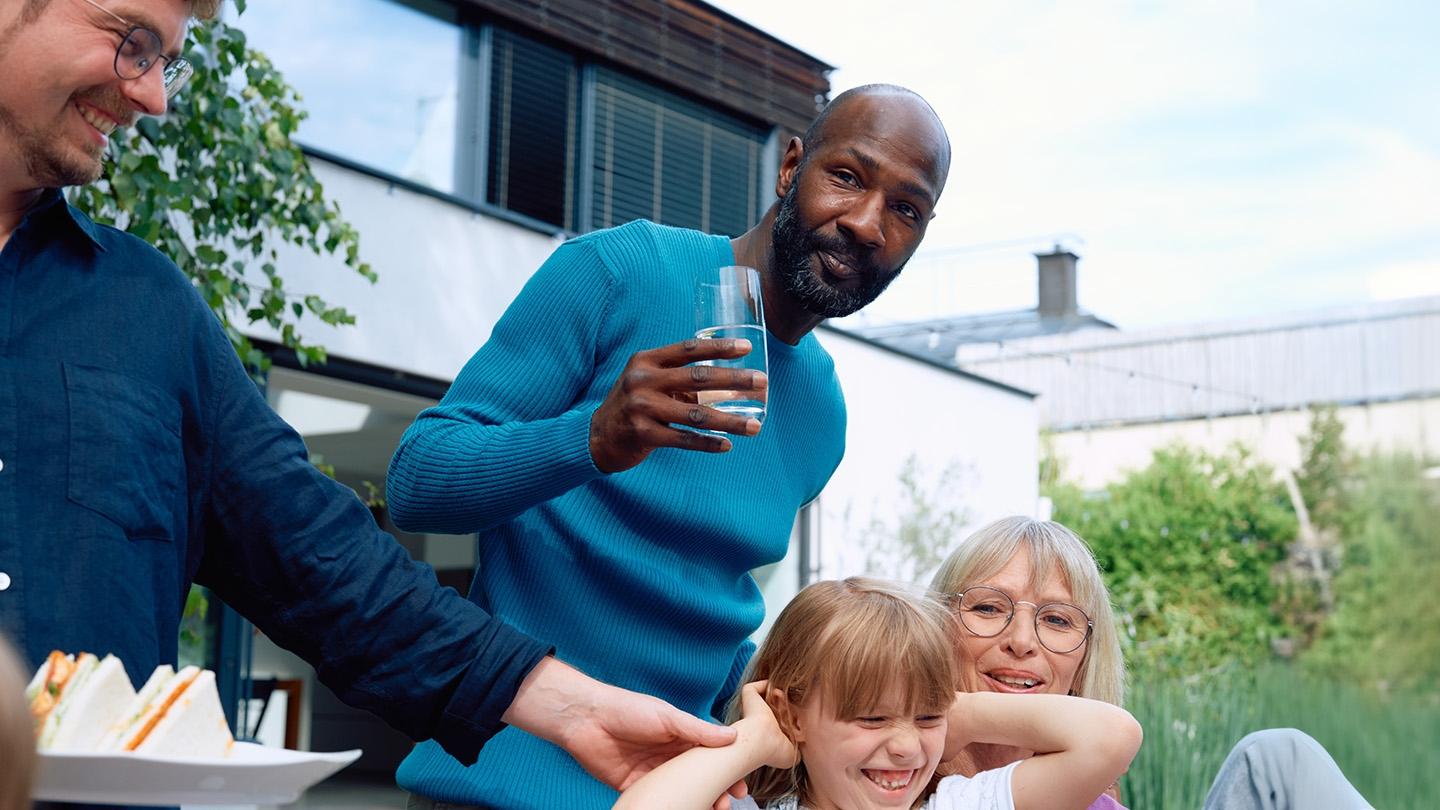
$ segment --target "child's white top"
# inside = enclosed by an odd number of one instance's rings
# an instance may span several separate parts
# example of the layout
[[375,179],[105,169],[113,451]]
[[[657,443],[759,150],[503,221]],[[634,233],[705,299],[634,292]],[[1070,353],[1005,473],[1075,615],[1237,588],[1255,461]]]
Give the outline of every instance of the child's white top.
[[[936,791],[922,806],[921,810],[1014,810],[1012,787],[1012,773],[1019,763],[1018,761],[998,769],[983,771],[972,778],[959,775],[942,778]],[[791,795],[767,803],[765,810],[804,810]],[[754,799],[748,798],[732,801],[732,810],[760,810]]]

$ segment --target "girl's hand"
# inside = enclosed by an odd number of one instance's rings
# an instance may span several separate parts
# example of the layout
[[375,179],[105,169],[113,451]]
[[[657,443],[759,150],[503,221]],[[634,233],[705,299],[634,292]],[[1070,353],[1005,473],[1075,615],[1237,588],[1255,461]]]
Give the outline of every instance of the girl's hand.
[[[763,680],[747,684],[743,687],[741,696],[742,722],[755,735],[763,753],[765,765],[777,768],[790,768],[795,766],[799,759],[798,749],[781,728],[767,700],[769,693],[768,682]],[[775,689],[775,696],[779,701],[784,699]]]

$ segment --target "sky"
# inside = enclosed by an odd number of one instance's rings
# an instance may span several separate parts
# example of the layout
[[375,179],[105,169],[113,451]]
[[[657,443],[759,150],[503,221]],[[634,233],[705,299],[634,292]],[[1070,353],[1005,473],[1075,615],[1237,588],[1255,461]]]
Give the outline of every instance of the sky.
[[1035,253],[1058,244],[1079,255],[1079,304],[1125,329],[1440,294],[1440,63],[1433,40],[1440,27],[1440,4],[1426,0],[1209,0],[1202,2],[1095,0],[917,0],[892,5],[841,0],[709,0],[712,4],[837,67],[831,75],[832,92],[871,82],[896,82],[918,91],[934,106],[950,133],[955,155],[948,184],[922,247],[895,285],[858,319],[874,323],[1035,306]]

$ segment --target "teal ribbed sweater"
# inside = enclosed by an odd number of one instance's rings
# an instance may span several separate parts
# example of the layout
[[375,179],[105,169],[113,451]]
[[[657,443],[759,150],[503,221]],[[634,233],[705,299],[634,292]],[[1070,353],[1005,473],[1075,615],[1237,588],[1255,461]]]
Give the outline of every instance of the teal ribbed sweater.
[[[693,334],[692,282],[697,268],[735,262],[728,238],[641,222],[577,237],[559,248],[531,279],[438,406],[423,412],[403,437],[390,468],[386,492],[395,524],[412,531],[478,534],[478,571],[469,598],[527,634],[555,645],[558,657],[605,681],[655,695],[699,716],[712,716],[735,687],[752,648],[746,638],[760,625],[765,606],[749,570],[784,557],[798,507],[818,494],[842,457],[846,414],[831,360],[811,334],[792,347],[770,336],[768,412],[759,436],[733,438],[734,449],[721,456],[661,448],[632,470],[608,476],[595,469],[588,450],[589,421],[633,353],[683,340]],[[562,750],[511,727],[487,742],[476,764],[466,769],[431,741],[418,746],[396,773],[400,786],[437,800],[490,807],[580,810],[611,807],[616,794],[584,773]]]

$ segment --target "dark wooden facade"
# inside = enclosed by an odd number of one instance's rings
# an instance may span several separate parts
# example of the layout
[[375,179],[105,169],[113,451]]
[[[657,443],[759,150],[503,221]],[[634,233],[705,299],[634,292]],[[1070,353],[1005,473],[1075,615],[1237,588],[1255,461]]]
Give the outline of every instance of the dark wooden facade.
[[462,0],[466,4],[554,38],[578,50],[592,54],[730,110],[780,127],[787,134],[802,132],[828,97],[831,66],[702,1],[694,0]]

